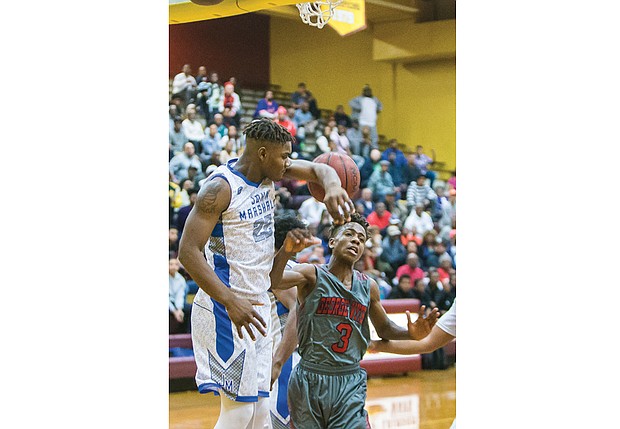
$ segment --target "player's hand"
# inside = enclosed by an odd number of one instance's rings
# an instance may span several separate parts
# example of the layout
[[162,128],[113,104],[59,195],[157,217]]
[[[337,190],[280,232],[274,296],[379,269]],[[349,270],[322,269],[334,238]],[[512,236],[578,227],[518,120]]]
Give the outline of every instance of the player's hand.
[[274,361],[273,364],[271,374],[270,390],[273,390],[273,386],[274,382],[278,379],[281,372],[282,366],[282,364],[278,362]]
[[310,246],[314,245],[321,244],[321,240],[318,238],[313,236],[306,230],[297,228],[288,232],[283,245],[285,251],[289,253],[296,253]]
[[426,306],[422,305],[418,312],[418,317],[415,322],[412,322],[410,312],[406,311],[408,322],[408,329],[409,337],[414,340],[421,340],[429,334],[434,326],[439,316],[439,311],[437,307],[433,308],[428,315],[425,315],[426,310]]
[[264,336],[266,336],[266,323],[260,315],[255,309],[254,306],[263,306],[262,302],[239,298],[235,298],[230,305],[229,303],[226,307],[227,312],[230,319],[236,327],[239,337],[243,339],[243,333],[242,328],[244,328],[254,342],[256,339],[252,327],[253,326]]
[[334,224],[343,224],[350,221],[351,215],[355,210],[355,206],[345,190],[341,187],[335,186],[325,190],[325,196],[323,201],[329,213],[334,220]]

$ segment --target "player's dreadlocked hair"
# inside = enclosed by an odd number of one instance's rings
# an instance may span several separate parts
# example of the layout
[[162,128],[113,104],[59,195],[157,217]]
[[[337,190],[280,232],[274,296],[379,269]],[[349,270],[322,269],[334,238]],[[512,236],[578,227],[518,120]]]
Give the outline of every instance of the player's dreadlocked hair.
[[[348,223],[354,222],[357,223],[363,227],[367,238],[368,236],[368,228],[369,224],[364,216],[357,212],[351,213],[351,219]],[[337,225],[332,223],[330,234],[330,238],[333,238],[336,234],[346,223],[342,225]]]
[[286,238],[287,233],[293,229],[298,228],[303,229],[307,229],[307,224],[302,220],[297,217],[297,212],[292,210],[285,210],[276,212],[274,219],[275,230],[274,234],[275,240],[275,247],[276,251],[280,249]]
[[293,138],[287,129],[268,118],[264,118],[260,119],[256,119],[246,126],[243,132],[247,139],[253,139],[259,141],[264,141],[283,144],[288,142],[292,142]]

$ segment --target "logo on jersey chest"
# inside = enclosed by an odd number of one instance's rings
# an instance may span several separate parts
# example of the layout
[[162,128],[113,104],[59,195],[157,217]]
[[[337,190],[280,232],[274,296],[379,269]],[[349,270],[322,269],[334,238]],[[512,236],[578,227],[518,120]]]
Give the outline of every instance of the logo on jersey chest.
[[273,212],[275,205],[275,201],[270,198],[269,195],[270,191],[268,190],[258,194],[252,195],[250,201],[251,206],[249,208],[239,211],[239,220],[245,220],[254,219],[262,216],[265,214]]
[[347,317],[361,324],[365,318],[367,307],[355,300],[339,297],[321,297],[316,312],[317,315],[334,315],[343,317]]

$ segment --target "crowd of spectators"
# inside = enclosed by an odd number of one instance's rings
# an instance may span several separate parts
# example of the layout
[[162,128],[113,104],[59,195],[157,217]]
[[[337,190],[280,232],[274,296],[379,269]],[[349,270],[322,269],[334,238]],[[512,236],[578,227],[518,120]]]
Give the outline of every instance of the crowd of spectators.
[[[433,150],[430,157],[419,144],[410,152],[396,139],[390,139],[381,151],[378,139],[377,118],[382,109],[382,104],[368,85],[363,86],[362,93],[349,101],[350,115],[345,112],[344,104],[338,105],[332,115],[323,115],[316,100],[304,83],[300,83],[288,102],[280,104],[274,97],[274,91],[267,90],[252,112],[244,112],[234,76],[221,85],[217,72],[208,73],[203,65],[195,76],[191,75],[191,66],[186,64],[173,80],[169,111],[169,185],[170,333],[189,332],[188,313],[192,309],[180,295],[179,289],[185,289],[185,297],[197,291],[197,286],[178,262],[177,253],[184,226],[201,184],[216,167],[241,155],[245,147],[241,117],[244,113],[254,118],[268,117],[286,127],[294,137],[292,157],[312,159],[320,154],[332,151],[348,154],[358,165],[360,172],[360,189],[354,199],[356,210],[366,217],[370,225],[364,254],[355,267],[378,282],[382,299],[416,298],[424,305],[438,307],[442,313],[448,310],[456,295],[456,171],[446,181],[440,180],[433,168],[436,157]],[[312,198],[305,182],[285,179],[276,184],[276,211],[292,210],[307,223],[311,232],[322,240],[321,244],[306,249],[298,254],[297,261],[321,264],[329,262],[330,250],[327,244],[331,219],[323,203]]]

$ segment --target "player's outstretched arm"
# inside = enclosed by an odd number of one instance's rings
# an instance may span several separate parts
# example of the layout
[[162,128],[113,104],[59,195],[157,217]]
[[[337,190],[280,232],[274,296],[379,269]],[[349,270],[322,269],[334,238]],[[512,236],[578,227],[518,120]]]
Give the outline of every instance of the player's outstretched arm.
[[434,309],[427,318],[423,318],[423,308],[420,309],[420,315],[415,323],[411,323],[410,313],[407,318],[409,322],[407,327],[402,327],[394,323],[387,315],[380,301],[380,294],[378,286],[372,279],[370,293],[370,311],[369,315],[379,337],[383,339],[398,340],[418,339],[428,334],[437,320],[438,310]]
[[187,219],[179,247],[179,259],[192,278],[202,290],[209,294],[212,298],[224,305],[232,322],[234,323],[240,337],[243,338],[242,327],[246,329],[252,339],[256,340],[251,324],[265,337],[266,323],[252,305],[263,305],[259,302],[236,298],[234,294],[219,278],[205,260],[203,250],[221,214],[230,204],[231,194],[230,187],[226,181],[220,178],[214,178],[203,185],[198,194],[196,202]]
[[419,354],[430,353],[450,343],[455,337],[439,328],[439,326],[434,326],[432,329],[430,334],[421,340],[397,341],[371,341],[371,342],[367,350],[377,352],[386,352],[398,354]]
[[322,186],[325,191],[325,197],[323,201],[329,213],[337,224],[341,224],[350,220],[350,214],[355,210],[354,205],[347,193],[343,188],[339,177],[335,170],[331,167],[327,165],[303,160],[293,160],[290,165],[285,174],[286,177],[314,182]]

